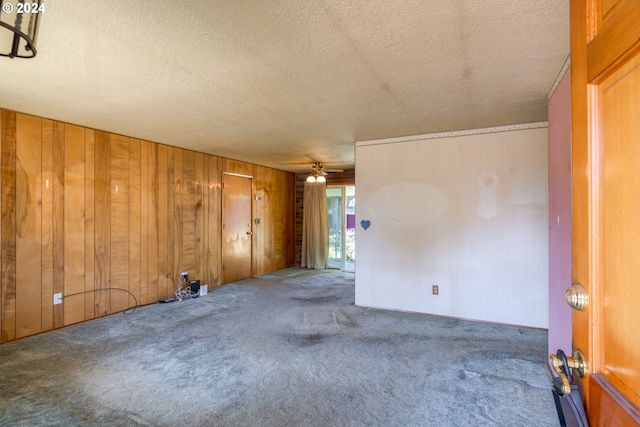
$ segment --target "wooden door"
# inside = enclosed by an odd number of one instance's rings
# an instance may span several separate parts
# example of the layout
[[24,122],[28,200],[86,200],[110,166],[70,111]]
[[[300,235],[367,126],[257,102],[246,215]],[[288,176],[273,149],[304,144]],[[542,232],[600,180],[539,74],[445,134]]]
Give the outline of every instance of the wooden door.
[[233,174],[223,173],[222,180],[223,185],[222,192],[223,196],[222,205],[222,270],[223,284],[247,278],[252,276],[252,196],[252,187],[251,178]]
[[594,426],[640,426],[640,284],[640,116],[640,3],[636,0],[573,0],[571,4],[573,175],[573,281],[584,286],[589,297],[588,307],[582,311],[573,311],[573,348],[583,352],[589,365],[587,375],[582,379],[578,379],[590,424]]

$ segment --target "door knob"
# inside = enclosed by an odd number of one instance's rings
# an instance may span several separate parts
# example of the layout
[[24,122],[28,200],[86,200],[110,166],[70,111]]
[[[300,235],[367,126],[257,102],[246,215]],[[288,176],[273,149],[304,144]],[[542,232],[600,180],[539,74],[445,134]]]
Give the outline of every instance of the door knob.
[[574,309],[581,311],[585,310],[588,306],[589,300],[589,296],[584,288],[581,284],[577,283],[567,289],[565,296],[568,305]]
[[246,233],[247,235],[251,235],[254,234],[250,231],[247,231]]

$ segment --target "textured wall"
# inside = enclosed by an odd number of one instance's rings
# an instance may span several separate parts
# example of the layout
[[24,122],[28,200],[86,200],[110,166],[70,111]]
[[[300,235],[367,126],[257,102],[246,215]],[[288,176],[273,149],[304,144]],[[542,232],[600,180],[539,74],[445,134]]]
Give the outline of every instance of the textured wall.
[[560,349],[570,353],[572,346],[572,310],[565,302],[565,290],[571,286],[572,277],[571,238],[572,223],[571,218],[571,74],[569,69],[564,76],[549,102],[549,333],[548,337],[550,354]]
[[[356,300],[358,305],[426,313],[479,320],[546,328],[548,323],[547,136],[546,123],[496,128],[356,143],[356,178],[358,182]],[[440,295],[432,295],[432,287],[439,284]]]

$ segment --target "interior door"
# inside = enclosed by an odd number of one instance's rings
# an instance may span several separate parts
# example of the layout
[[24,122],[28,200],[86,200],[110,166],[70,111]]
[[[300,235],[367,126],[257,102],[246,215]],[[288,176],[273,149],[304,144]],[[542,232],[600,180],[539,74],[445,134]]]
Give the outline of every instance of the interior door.
[[640,426],[640,284],[640,152],[640,3],[636,0],[576,0],[571,2],[572,119],[573,219],[573,281],[584,286],[589,299],[586,309],[573,311],[573,348],[583,352],[588,363],[588,372],[583,379],[578,380],[591,426]]
[[252,191],[251,177],[233,174],[223,173],[222,180],[222,283],[227,283],[247,278],[252,276],[252,217],[251,210],[252,199],[251,195]]

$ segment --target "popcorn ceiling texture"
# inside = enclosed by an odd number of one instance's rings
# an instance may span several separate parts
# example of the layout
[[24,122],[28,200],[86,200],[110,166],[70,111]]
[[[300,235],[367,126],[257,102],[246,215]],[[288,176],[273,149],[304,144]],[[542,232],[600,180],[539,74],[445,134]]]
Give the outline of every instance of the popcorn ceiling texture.
[[569,6],[567,0],[519,1],[432,0],[268,1],[121,1],[90,2],[71,0],[47,3],[41,21],[36,58],[28,60],[1,58],[0,107],[295,172],[307,170],[312,159],[344,168],[354,164],[353,141],[547,120],[547,93],[569,51]]

